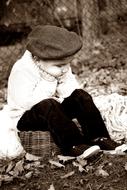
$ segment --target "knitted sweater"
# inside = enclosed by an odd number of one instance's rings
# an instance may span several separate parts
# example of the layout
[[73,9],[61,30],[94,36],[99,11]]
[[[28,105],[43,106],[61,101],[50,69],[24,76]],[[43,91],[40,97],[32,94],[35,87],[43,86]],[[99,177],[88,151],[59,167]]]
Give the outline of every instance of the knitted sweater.
[[10,116],[15,122],[14,122],[15,127],[18,121],[25,111],[31,109],[32,106],[36,104],[42,100],[49,98],[54,98],[61,102],[64,98],[68,96],[77,88],[79,88],[79,85],[74,75],[72,74],[71,67],[67,65],[67,72],[64,73],[61,77],[57,78],[54,77],[50,75],[43,70],[36,64],[35,64],[31,54],[27,49],[26,51],[19,61],[17,61],[14,65],[10,74],[8,82],[8,90],[7,99]]

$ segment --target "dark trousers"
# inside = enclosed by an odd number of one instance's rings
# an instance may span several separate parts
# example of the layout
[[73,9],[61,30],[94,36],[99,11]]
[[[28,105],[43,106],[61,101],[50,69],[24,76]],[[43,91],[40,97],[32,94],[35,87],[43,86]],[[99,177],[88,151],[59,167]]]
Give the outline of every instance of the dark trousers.
[[[46,99],[33,106],[31,109],[25,112],[19,121],[17,127],[20,131],[50,131],[51,134],[55,142],[59,147],[62,151],[70,150],[72,146],[80,144],[89,144],[91,143],[93,139],[100,137],[109,137],[108,131],[107,130],[100,113],[93,101],[91,96],[88,93],[81,89],[77,89],[68,97],[61,103],[60,103],[53,99]],[[79,128],[76,124],[76,123],[72,121],[73,117],[77,119],[81,127]]]

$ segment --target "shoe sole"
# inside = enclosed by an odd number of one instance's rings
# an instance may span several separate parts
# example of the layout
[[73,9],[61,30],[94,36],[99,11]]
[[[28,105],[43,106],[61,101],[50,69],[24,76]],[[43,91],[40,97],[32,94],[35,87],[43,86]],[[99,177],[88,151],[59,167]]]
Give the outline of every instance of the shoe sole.
[[95,155],[100,152],[100,147],[97,145],[93,145],[95,146],[92,146],[86,150],[79,156],[78,157],[78,158],[85,159],[86,159],[94,155]]

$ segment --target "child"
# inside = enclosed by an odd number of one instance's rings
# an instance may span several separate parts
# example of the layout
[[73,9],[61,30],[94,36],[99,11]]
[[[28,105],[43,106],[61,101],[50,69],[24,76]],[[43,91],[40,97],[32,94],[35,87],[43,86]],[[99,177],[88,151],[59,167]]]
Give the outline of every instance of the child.
[[[27,49],[22,57],[14,65],[10,74],[8,84],[8,97],[7,99],[11,117],[19,131],[50,131],[55,143],[56,143],[64,155],[78,156],[88,149],[90,155],[97,151],[97,149],[115,149],[118,145],[110,137],[101,116],[100,112],[94,104],[92,98],[88,93],[81,89],[79,89],[79,86],[71,70],[70,63],[74,56],[82,47],[82,42],[79,36],[75,33],[59,27],[46,25],[47,26],[38,26],[33,29],[28,38]],[[79,128],[72,119],[77,118],[81,128]],[[98,146],[93,146],[94,145],[100,145]]]

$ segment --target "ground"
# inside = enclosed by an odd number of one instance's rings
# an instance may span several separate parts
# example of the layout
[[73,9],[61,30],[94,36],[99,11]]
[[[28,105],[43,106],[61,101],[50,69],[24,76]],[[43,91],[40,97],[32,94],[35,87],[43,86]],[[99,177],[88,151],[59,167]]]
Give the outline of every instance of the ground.
[[[8,179],[8,178],[2,183],[1,188],[3,190],[23,190],[21,189],[28,190],[58,190],[62,189],[71,190],[84,190],[82,189],[89,190],[126,190],[127,188],[127,156],[117,156],[101,155],[97,160],[97,158],[87,163],[84,164],[86,164],[83,171],[79,171],[78,167],[74,166],[75,160],[64,164],[64,168],[63,166],[57,166],[57,164],[51,164],[47,159],[47,162],[40,162],[38,167],[37,162],[38,161],[34,162],[34,167],[32,168],[27,167],[27,169],[23,169],[23,172],[12,179]],[[30,163],[32,164],[33,162],[24,161],[23,164],[24,168]],[[53,162],[56,158],[52,158]]]
[[[52,151],[52,155],[48,156],[43,159],[36,160],[33,156],[31,159],[25,156],[12,160],[4,160],[6,161],[1,160],[0,165],[1,168],[0,173],[0,189],[5,190],[18,190],[22,189],[27,190],[62,190],[60,189],[73,190],[127,190],[127,155],[117,155],[101,154],[93,158],[86,160],[72,160],[62,161],[57,157],[57,153],[53,154]],[[114,31],[110,31],[108,35],[103,36],[102,40],[100,42],[96,42],[92,57],[88,60],[86,60],[78,65],[73,65],[73,70],[77,75],[80,82],[83,88],[92,94],[92,96],[96,96],[102,94],[110,94],[113,92],[117,92],[123,95],[127,95],[127,79],[126,75],[127,71],[127,47],[126,49],[127,41],[127,27],[122,25],[117,28],[114,34]],[[2,95],[5,93],[6,89],[2,89],[1,93]],[[1,100],[5,100],[5,96],[4,98]]]

